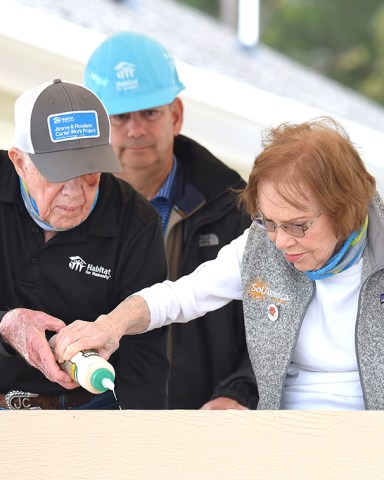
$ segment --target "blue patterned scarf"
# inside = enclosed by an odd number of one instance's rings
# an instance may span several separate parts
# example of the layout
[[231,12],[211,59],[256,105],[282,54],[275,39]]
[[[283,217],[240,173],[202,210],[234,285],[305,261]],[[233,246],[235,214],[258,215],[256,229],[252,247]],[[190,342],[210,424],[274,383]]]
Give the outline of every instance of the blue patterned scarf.
[[330,277],[344,271],[359,261],[363,255],[364,249],[367,243],[367,235],[368,217],[367,215],[363,226],[358,232],[354,232],[349,236],[340,250],[330,258],[324,266],[317,270],[307,271],[303,272],[309,279],[313,281]]

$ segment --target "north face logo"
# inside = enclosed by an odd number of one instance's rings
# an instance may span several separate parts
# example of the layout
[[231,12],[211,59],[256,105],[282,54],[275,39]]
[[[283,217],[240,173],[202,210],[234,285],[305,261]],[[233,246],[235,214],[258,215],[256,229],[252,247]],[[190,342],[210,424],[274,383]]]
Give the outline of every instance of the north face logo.
[[215,246],[219,245],[219,239],[217,235],[213,233],[209,233],[207,234],[203,234],[199,235],[198,242],[198,246],[201,247]]

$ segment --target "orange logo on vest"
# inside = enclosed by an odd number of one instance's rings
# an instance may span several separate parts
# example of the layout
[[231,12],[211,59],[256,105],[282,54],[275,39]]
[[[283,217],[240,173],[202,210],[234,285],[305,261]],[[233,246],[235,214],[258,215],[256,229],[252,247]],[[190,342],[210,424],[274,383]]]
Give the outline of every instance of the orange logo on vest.
[[256,279],[253,283],[251,283],[248,289],[248,292],[251,297],[255,299],[262,300],[264,299],[268,291],[267,285],[266,282],[260,279]]
[[289,302],[288,296],[283,293],[272,290],[267,284],[268,283],[261,279],[256,279],[250,283],[247,292],[249,296],[253,299],[260,301],[264,301],[267,299],[269,299],[276,303],[285,304]]

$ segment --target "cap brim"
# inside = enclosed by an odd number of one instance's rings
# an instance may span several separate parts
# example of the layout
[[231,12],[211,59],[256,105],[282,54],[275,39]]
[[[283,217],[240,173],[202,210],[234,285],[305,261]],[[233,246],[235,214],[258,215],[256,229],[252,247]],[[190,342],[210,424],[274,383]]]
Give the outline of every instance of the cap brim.
[[63,182],[79,176],[94,173],[119,173],[122,171],[121,166],[117,158],[111,144],[83,148],[63,150],[54,152],[29,154],[31,159],[38,170],[48,181],[55,182]]

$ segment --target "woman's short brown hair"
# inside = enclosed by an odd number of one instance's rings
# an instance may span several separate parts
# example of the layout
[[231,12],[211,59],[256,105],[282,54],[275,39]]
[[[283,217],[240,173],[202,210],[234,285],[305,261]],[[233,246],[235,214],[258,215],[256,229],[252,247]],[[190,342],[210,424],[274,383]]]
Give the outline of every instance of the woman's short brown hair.
[[343,127],[330,117],[321,117],[299,124],[285,123],[264,133],[262,145],[264,149],[256,158],[246,188],[240,193],[239,202],[251,216],[259,215],[258,198],[258,187],[261,180],[273,181],[280,195],[295,208],[306,210],[305,201],[307,197],[306,192],[310,191],[320,204],[322,209],[332,220],[336,235],[340,238],[345,238],[362,226],[368,211],[368,206],[376,189],[376,180],[366,169],[360,156]]

